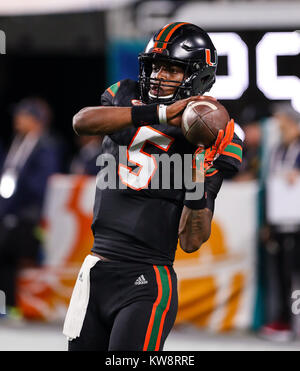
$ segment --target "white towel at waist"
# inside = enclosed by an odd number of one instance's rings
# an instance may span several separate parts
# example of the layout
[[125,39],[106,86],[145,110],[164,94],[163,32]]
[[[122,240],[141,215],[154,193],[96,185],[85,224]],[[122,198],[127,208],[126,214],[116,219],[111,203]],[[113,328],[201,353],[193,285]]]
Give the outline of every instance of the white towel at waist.
[[85,317],[87,308],[89,302],[90,290],[90,271],[100,259],[96,256],[88,255],[85,259],[78,275],[75,286],[73,291],[68,310],[66,316],[64,324],[63,333],[70,340],[74,339],[80,336],[81,331]]

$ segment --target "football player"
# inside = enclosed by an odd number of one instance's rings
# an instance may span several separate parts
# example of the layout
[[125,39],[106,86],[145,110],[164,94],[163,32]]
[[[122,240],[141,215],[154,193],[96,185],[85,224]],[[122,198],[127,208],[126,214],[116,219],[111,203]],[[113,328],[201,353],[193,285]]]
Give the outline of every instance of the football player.
[[[144,52],[139,57],[140,70],[138,82],[128,79],[123,80],[109,87],[101,96],[101,106],[84,108],[73,117],[73,128],[78,135],[98,135],[103,137],[102,151],[115,157],[117,162],[116,175],[123,187],[113,189],[97,187],[96,191],[92,229],[94,236],[92,254],[87,257],[78,276],[64,325],[64,333],[69,339],[69,350],[162,350],[166,339],[174,323],[177,312],[177,282],[173,264],[178,238],[182,249],[189,253],[196,251],[209,238],[215,199],[222,183],[223,178],[238,171],[241,160],[241,141],[234,133],[233,120],[227,126],[225,132],[220,131],[216,143],[205,152],[205,192],[203,198],[196,200],[187,200],[185,188],[153,189],[149,186],[156,170],[154,154],[192,154],[203,151],[185,139],[180,127],[182,113],[189,102],[204,99],[202,95],[210,89],[215,81],[217,62],[216,50],[207,33],[193,24],[177,22],[166,25],[151,38]],[[120,146],[126,146],[128,163],[118,163]],[[142,166],[152,161],[154,166]],[[171,167],[171,178],[174,171]]]

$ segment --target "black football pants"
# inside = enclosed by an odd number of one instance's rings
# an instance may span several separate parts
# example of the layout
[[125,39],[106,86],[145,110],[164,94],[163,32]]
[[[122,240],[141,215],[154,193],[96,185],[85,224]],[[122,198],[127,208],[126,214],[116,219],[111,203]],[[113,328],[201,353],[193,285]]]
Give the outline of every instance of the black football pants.
[[69,351],[123,351],[162,350],[165,341],[175,321],[178,306],[177,285],[176,274],[171,266],[154,266],[147,264],[117,262],[113,261],[98,261],[90,272],[90,297],[82,329],[79,337],[69,342]]

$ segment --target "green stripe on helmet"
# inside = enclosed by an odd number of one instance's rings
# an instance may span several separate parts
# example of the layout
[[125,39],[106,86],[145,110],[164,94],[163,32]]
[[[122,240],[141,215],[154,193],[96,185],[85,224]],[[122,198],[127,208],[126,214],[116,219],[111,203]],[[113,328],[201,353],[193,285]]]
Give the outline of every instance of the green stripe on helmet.
[[157,45],[157,48],[162,48],[165,40],[170,31],[179,24],[182,22],[176,22],[171,24],[164,30],[164,31],[161,36],[160,35],[159,41]]

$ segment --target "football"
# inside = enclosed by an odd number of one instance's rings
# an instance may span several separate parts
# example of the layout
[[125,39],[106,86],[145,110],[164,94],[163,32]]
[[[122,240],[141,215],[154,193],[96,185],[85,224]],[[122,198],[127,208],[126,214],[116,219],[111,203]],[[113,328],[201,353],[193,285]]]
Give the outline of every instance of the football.
[[230,119],[229,115],[225,107],[217,101],[210,97],[203,97],[203,99],[201,100],[190,102],[186,107],[183,113],[181,126],[183,134],[188,141],[198,146],[203,146],[207,148],[211,147],[215,142],[218,135],[218,131],[221,129],[225,130],[226,126]]

